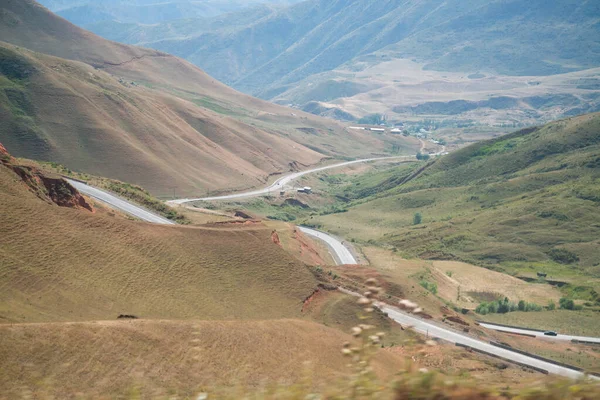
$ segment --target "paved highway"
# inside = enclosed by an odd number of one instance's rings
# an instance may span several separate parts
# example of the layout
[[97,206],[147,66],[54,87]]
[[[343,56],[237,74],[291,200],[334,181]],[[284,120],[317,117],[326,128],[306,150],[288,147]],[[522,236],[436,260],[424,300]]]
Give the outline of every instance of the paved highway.
[[114,195],[105,191],[95,188],[81,182],[69,179],[65,179],[80,192],[86,195],[94,198],[114,208],[145,221],[158,224],[174,224],[174,222],[146,210]]
[[481,322],[480,325],[486,328],[504,332],[514,333],[518,333],[537,336],[542,338],[554,340],[563,340],[567,341],[576,340],[596,343],[600,344],[600,338],[568,335],[560,334],[560,333],[556,336],[548,336],[544,335],[544,333],[537,330],[532,330],[525,328],[514,328],[501,326],[489,323],[485,323]]
[[359,264],[355,258],[348,248],[345,247],[342,242],[329,235],[319,231],[312,229],[306,227],[298,226],[298,229],[304,233],[325,242],[330,250],[330,252],[338,265],[351,264]]
[[383,304],[378,308],[387,313],[389,317],[398,322],[405,325],[413,326],[415,330],[433,337],[439,338],[454,343],[458,343],[502,357],[514,361],[527,365],[545,370],[550,373],[564,376],[575,379],[583,377],[583,373],[540,360],[508,350],[494,346],[488,343],[437,325],[404,313],[393,307]]
[[326,170],[354,164],[384,160],[403,159],[414,159],[416,156],[393,156],[391,157],[383,157],[355,160],[326,166],[289,174],[278,179],[272,184],[266,188],[240,193],[213,197],[180,199],[168,201],[167,204],[176,205],[197,201],[204,201],[227,200],[267,195],[272,192],[277,192],[285,187],[291,182],[302,176],[313,173],[320,172]]
[[[505,349],[494,346],[488,343],[474,338],[462,333],[449,329],[406,313],[397,308],[383,303],[379,303],[378,308],[387,313],[390,318],[399,323],[405,326],[412,326],[415,330],[433,337],[445,340],[449,342],[461,344],[530,366],[540,368],[550,373],[564,376],[575,379],[583,377],[584,373],[567,368],[559,366]],[[331,250],[336,251],[341,250],[340,254],[337,254],[336,261],[343,259],[348,261],[346,252],[350,253],[339,240],[325,233],[306,228],[299,227],[302,231],[325,242]],[[346,290],[341,290],[347,293],[357,295]],[[354,257],[350,254],[351,259],[356,263]],[[349,264],[347,261],[343,264]]]

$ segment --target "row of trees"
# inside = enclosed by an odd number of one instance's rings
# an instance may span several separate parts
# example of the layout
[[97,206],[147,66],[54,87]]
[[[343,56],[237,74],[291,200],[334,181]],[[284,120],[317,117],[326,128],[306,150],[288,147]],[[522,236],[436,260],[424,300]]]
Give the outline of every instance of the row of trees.
[[542,311],[543,307],[537,304],[533,303],[526,302],[522,300],[517,303],[511,302],[506,296],[503,300],[501,299],[491,302],[483,302],[476,308],[476,312],[480,314],[485,315],[491,313],[505,313],[517,311],[523,311],[527,312],[534,311]]
[[[521,311],[528,312],[532,311],[555,310],[557,305],[551,300],[546,307],[533,303],[526,302],[521,300],[517,303],[512,302],[506,297],[502,300],[498,300],[490,302],[483,302],[476,308],[476,312],[482,315],[493,313],[505,313],[517,311]],[[572,299],[562,298],[559,301],[559,308],[569,310],[582,310],[582,305],[576,305]]]

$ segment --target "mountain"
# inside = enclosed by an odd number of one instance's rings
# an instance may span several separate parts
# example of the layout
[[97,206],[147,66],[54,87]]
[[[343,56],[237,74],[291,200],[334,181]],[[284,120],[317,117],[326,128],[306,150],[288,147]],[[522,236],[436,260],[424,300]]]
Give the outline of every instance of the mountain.
[[0,139],[14,155],[61,163],[72,169],[142,185],[160,197],[175,194],[186,196],[222,189],[239,189],[263,184],[270,175],[317,163],[327,157],[353,157],[384,152],[396,138],[345,132],[342,127],[325,119],[285,108],[241,94],[220,83],[189,63],[165,53],[111,42],[74,26],[33,1],[10,0],[0,5],[0,108],[3,123],[0,129]]
[[[394,106],[413,106],[428,102],[457,100],[482,101],[503,95],[517,98],[568,93],[575,95],[582,104],[589,87],[581,88],[583,81],[595,82],[597,95],[598,70],[589,70],[600,66],[600,7],[596,1],[491,0],[382,0],[308,0],[282,9],[255,11],[255,17],[248,21],[247,12],[229,14],[206,20],[171,21],[152,26],[114,23],[89,27],[94,31],[120,41],[136,43],[180,56],[200,66],[213,76],[241,91],[284,104],[302,105],[311,101],[319,101],[359,117],[375,112],[386,113],[401,119],[411,115],[394,111]],[[509,113],[498,113],[503,121],[514,119],[527,123],[555,118],[576,108],[556,97],[557,107],[552,110],[535,107],[524,107],[528,111],[519,113],[517,107]],[[567,75],[586,70],[591,71],[584,75]],[[483,110],[494,113],[494,109],[478,107]],[[543,77],[560,76],[552,81]]]

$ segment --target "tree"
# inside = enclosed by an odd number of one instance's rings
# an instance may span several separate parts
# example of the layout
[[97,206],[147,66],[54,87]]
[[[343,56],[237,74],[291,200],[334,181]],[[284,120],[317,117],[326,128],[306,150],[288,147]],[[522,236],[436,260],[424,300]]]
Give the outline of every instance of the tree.
[[422,216],[421,213],[418,212],[414,214],[413,221],[413,225],[417,225],[421,224],[422,220]]
[[551,300],[548,304],[547,309],[550,310],[555,310],[556,306],[554,302],[552,301]]
[[524,301],[522,300],[521,299],[518,303],[518,310],[521,311],[525,311],[526,307],[526,305]]
[[489,310],[488,309],[487,304],[483,303],[476,308],[476,312],[482,315],[484,315],[488,314]]
[[420,152],[418,152],[416,156],[417,159],[420,160],[428,160],[430,158],[429,154],[425,154]]
[[383,115],[379,114],[372,114],[364,117],[358,120],[358,123],[361,124],[373,125],[377,125],[381,124],[384,120],[384,119]]
[[[498,313],[506,313],[510,311],[510,307],[508,301],[499,301],[497,312]],[[507,300],[506,298],[505,300]]]

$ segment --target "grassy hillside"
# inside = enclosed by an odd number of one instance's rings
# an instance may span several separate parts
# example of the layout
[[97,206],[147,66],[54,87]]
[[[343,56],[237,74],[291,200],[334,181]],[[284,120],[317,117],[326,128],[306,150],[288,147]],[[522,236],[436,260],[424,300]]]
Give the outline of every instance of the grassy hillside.
[[183,196],[204,194],[206,190],[238,189],[261,185],[273,174],[287,172],[292,164],[300,167],[317,163],[325,157],[350,157],[384,152],[390,146],[378,136],[344,132],[340,125],[300,112],[296,112],[238,93],[215,80],[187,62],[163,53],[110,42],[74,26],[30,0],[1,4],[0,36],[5,43],[0,43],[0,112],[5,123],[0,129],[0,139],[14,155],[62,163],[71,169],[142,185],[155,195],[164,196],[176,194]]
[[[4,396],[16,398],[30,393],[43,398],[50,395],[62,398],[71,398],[76,393],[84,391],[86,398],[113,398],[117,396],[152,398],[194,398],[198,393],[223,385],[255,388],[263,384],[279,382],[289,384],[308,379],[311,385],[321,385],[346,371],[346,361],[340,350],[342,342],[352,339],[350,335],[315,323],[297,320],[253,321],[112,321],[10,325],[0,326],[0,356],[3,372],[0,382]],[[401,358],[381,351],[373,365],[379,373],[401,369]],[[23,371],[23,364],[31,365]]]
[[[337,194],[349,202],[343,206],[348,212],[312,217],[309,223],[323,226],[347,239],[361,243],[378,243],[408,256],[447,260],[462,260],[537,279],[536,272],[546,272],[549,279],[566,280],[582,286],[600,287],[600,220],[597,213],[600,190],[600,171],[598,164],[600,153],[600,114],[592,114],[555,122],[542,127],[524,130],[490,141],[483,141],[426,164],[401,167],[383,172],[374,172],[351,180],[338,187]],[[582,288],[566,293],[577,298],[592,300],[598,296]],[[415,213],[421,214],[422,222],[415,223]]]

